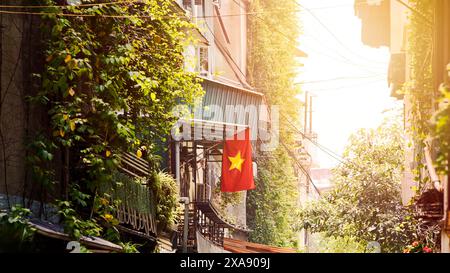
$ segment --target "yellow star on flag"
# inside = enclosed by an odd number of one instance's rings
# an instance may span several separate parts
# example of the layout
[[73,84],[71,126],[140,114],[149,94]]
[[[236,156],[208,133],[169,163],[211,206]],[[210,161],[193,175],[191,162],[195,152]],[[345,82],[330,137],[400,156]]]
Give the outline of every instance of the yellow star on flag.
[[242,165],[245,160],[244,158],[241,158],[241,153],[242,152],[238,151],[237,155],[233,157],[230,156],[228,157],[231,163],[231,165],[229,169],[230,171],[234,169],[241,171],[241,169]]

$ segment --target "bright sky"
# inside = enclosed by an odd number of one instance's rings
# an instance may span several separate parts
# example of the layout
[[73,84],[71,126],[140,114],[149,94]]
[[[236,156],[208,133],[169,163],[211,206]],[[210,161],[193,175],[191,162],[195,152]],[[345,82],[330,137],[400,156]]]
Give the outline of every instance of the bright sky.
[[[297,0],[300,4],[309,9],[311,13],[305,10],[299,15],[303,26],[303,35],[299,38],[300,48],[308,54],[308,58],[304,59],[304,66],[299,73],[298,82],[306,82],[302,86],[302,90],[313,94],[313,129],[318,135],[318,143],[341,155],[351,133],[361,128],[372,128],[378,126],[383,119],[385,110],[397,107],[402,103],[390,97],[390,92],[387,86],[387,71],[389,59],[389,48],[371,48],[362,44],[361,39],[361,21],[354,15],[353,0]],[[317,156],[321,167],[334,167],[338,162],[318,149]]]

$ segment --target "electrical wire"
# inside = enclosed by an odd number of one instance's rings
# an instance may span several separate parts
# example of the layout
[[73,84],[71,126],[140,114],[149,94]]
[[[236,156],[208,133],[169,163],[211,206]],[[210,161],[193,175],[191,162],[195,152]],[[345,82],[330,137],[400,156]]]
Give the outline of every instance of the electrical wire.
[[[100,17],[123,18],[128,18],[132,17],[137,18],[152,18],[152,16],[138,15],[117,15],[95,14],[87,14],[52,12],[40,12],[18,11],[0,10],[0,13],[7,14],[35,15],[54,15],[61,16],[84,17]],[[252,12],[232,14],[222,14],[221,16],[215,15],[195,16],[189,17],[195,19],[208,18],[229,17],[236,17],[249,15],[262,14],[281,13],[292,12],[296,13],[301,11],[299,10],[287,10],[279,9],[277,10],[262,12]],[[50,7],[49,6],[45,6],[40,8]],[[101,6],[101,4],[97,4],[96,6]],[[67,7],[73,7],[72,5]],[[170,15],[165,17],[171,17]],[[162,16],[163,18],[166,16]]]
[[[129,0],[127,1],[115,1],[100,3],[87,3],[83,4],[83,3],[75,5],[0,5],[0,8],[26,9],[41,8],[57,8],[80,7],[89,7],[101,5],[125,4],[134,3],[142,3],[142,0]],[[360,6],[369,5],[365,2],[360,2],[355,4],[349,5],[343,5],[327,6],[315,7],[309,9],[311,10],[315,10],[328,9],[344,7],[355,6],[355,5]],[[275,10],[279,10],[281,9],[277,9]],[[242,7],[240,4],[239,5]]]
[[358,57],[366,60],[372,63],[382,63],[372,60],[368,59],[364,56],[357,54],[352,50],[338,38],[336,34],[315,14],[308,8],[301,4],[296,1],[298,0],[292,0],[295,4],[302,8],[306,11],[323,27],[333,38],[338,44],[352,54]]
[[89,3],[74,5],[0,5],[0,8],[4,8],[21,9],[21,8],[26,9],[32,9],[37,8],[35,9],[48,8],[59,8],[66,9],[72,7],[85,7],[102,6],[106,5],[125,4],[129,4],[138,3],[142,1],[140,0],[130,0],[126,1],[116,1],[100,3]]
[[[297,47],[297,41],[283,32],[281,31],[276,27],[269,23],[265,20],[256,14],[252,15],[270,28],[270,29],[275,31],[280,34],[291,43],[296,49]],[[336,60],[341,63],[346,63],[350,65],[355,66],[364,70],[370,73],[376,73],[373,71],[365,68],[360,64],[358,64],[354,62],[345,56],[336,51],[333,52],[336,52],[344,61],[343,61],[326,54],[320,53],[321,55],[326,56],[332,59]],[[309,36],[317,41],[320,46],[324,46],[330,49],[330,48],[326,46],[327,45],[319,41],[314,37],[309,35]],[[236,0],[232,0],[238,5],[242,8],[242,6]],[[372,67],[375,68],[375,69],[380,67]]]
[[[7,9],[33,9],[52,8],[56,8],[67,9],[71,7],[89,7],[110,5],[117,4],[131,4],[140,3],[143,1],[137,0],[131,0],[127,1],[117,1],[101,3],[90,3],[74,5],[0,5],[0,8]],[[294,12],[292,13],[302,12],[302,10],[276,9],[259,12],[252,12],[233,14],[225,14],[220,16],[224,17],[228,17],[249,15],[275,13],[279,13]],[[350,5],[342,5],[326,6],[309,8],[307,9],[294,0],[295,3],[311,13],[312,10],[317,10],[339,8],[344,7]],[[395,0],[406,7],[413,12],[419,14],[423,20],[429,24],[433,23],[421,13],[412,7],[401,0]],[[5,14],[12,14],[35,15],[45,15],[40,12],[16,12],[4,10],[0,10],[0,13]],[[46,12],[49,14],[54,14],[60,16],[91,16],[82,14],[54,13]],[[115,18],[128,18],[130,17],[125,15],[119,16],[94,15],[97,16]],[[361,3],[356,3],[350,6],[360,6],[369,5],[365,2],[359,2]],[[212,14],[212,16],[205,17],[207,18],[219,17]],[[198,18],[197,16],[192,18]]]
[[334,87],[319,89],[311,89],[311,93],[319,92],[332,91],[350,91],[344,89],[356,88],[354,87],[373,85],[371,84],[382,83],[380,82],[385,81],[385,77],[381,77],[376,80],[370,81],[366,81],[355,84],[350,85],[346,85],[342,86]]
[[[225,55],[227,55],[243,77],[245,79],[246,79],[246,75],[245,74],[240,68],[240,67],[234,59],[231,54],[226,48],[220,41],[210,27],[208,23],[208,22],[205,21],[205,25],[206,25],[209,31],[213,36],[216,44],[217,45],[222,48],[221,52],[225,53]],[[249,85],[245,82],[242,82],[241,78],[237,75],[236,75],[243,85]],[[233,71],[235,71],[234,68]]]
[[414,13],[418,14],[422,19],[430,25],[434,24],[426,17],[426,16],[416,9],[412,7],[403,1],[401,0],[395,0],[399,3],[407,8]]
[[284,142],[280,141],[280,142],[288,154],[292,159],[295,163],[305,175],[308,179],[308,180],[313,187],[315,189],[319,196],[321,196],[320,190],[318,188],[315,184],[312,178],[306,169],[305,169],[292,152],[287,146]]
[[[360,64],[355,62],[351,59],[337,50],[337,48],[334,48],[328,45],[328,43],[321,40],[315,36],[310,34],[306,32],[301,35],[303,36],[311,38],[311,41],[313,41],[320,47],[324,47],[322,48],[327,49],[334,53],[348,63],[353,65],[360,66]],[[384,62],[379,61],[375,63],[371,61],[366,60],[362,60],[359,57],[358,61],[366,61],[364,62],[368,64],[363,64],[366,66],[374,69],[378,69],[385,65]],[[313,51],[318,52],[317,50],[312,49]],[[320,51],[319,54],[323,54]],[[372,73],[374,72],[372,71],[368,71]],[[307,50],[311,50],[311,47],[310,49]]]
[[280,113],[280,114],[288,123],[295,132],[300,134],[304,138],[308,140],[314,145],[331,157],[338,161],[340,163],[350,168],[359,172],[363,172],[364,170],[363,168],[350,161],[344,159],[339,155],[323,145],[312,139],[299,129],[284,115]]
[[360,79],[364,79],[377,78],[381,76],[385,76],[385,74],[373,74],[375,75],[371,75],[356,77],[340,77],[329,79],[318,80],[306,81],[295,83],[293,84],[298,85],[303,85],[308,84],[306,85],[312,84],[328,82],[331,82],[345,80]]

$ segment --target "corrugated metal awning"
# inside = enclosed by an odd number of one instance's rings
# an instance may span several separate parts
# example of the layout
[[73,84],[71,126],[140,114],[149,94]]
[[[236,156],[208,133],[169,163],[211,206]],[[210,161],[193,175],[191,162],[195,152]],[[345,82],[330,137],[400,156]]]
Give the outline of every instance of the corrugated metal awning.
[[261,122],[268,122],[269,120],[268,110],[264,100],[264,94],[249,89],[220,82],[209,79],[203,78],[202,85],[205,91],[205,95],[202,99],[202,110],[201,117],[197,116],[194,118],[219,123],[225,123],[243,125],[250,127],[251,132],[257,132]]

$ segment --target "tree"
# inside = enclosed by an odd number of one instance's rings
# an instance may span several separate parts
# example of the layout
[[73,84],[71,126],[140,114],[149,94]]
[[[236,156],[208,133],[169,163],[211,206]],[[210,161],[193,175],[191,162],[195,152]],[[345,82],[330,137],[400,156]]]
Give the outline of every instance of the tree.
[[397,252],[402,251],[404,246],[411,241],[414,234],[414,228],[410,214],[401,203],[400,184],[402,174],[403,150],[403,137],[400,122],[386,122],[377,129],[362,129],[350,137],[348,145],[343,155],[344,161],[334,171],[334,178],[335,188],[328,194],[321,199],[310,204],[301,211],[299,220],[301,228],[308,228],[313,232],[322,232],[327,236],[355,238],[357,242],[365,244],[371,241],[376,241],[380,243],[383,252]]

